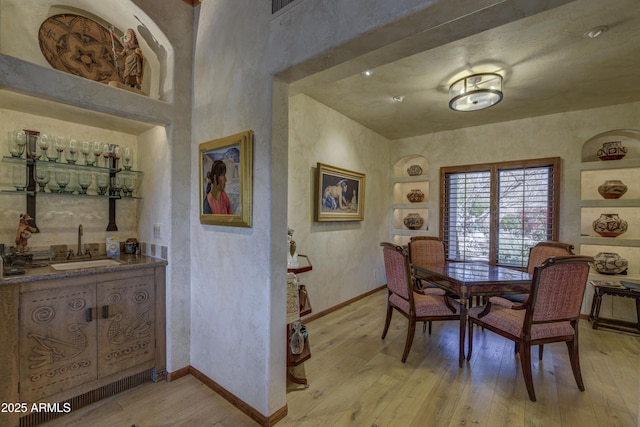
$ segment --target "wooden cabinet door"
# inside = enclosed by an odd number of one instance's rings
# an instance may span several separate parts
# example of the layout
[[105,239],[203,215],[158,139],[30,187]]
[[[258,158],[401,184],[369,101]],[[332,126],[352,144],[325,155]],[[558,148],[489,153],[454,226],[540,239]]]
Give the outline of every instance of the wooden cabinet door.
[[97,296],[99,317],[98,326],[98,352],[99,378],[104,377],[155,359],[155,287],[154,276],[143,276],[129,279],[97,283]]
[[34,401],[67,389],[96,379],[98,370],[96,363],[97,346],[96,341],[96,320],[92,310],[96,302],[95,281],[91,284],[56,288],[23,293],[20,297],[20,397],[22,401]]

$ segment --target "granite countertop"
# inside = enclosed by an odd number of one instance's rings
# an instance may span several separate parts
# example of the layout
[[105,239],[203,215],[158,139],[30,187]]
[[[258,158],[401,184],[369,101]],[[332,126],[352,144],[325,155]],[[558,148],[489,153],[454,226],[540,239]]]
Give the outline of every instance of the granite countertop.
[[[140,255],[125,255],[123,254],[118,257],[108,258],[117,260],[121,263],[116,265],[66,270],[56,270],[48,265],[43,267],[38,268],[26,269],[25,274],[10,276],[4,276],[0,281],[0,285],[9,284],[16,284],[44,280],[65,278],[78,276],[99,274],[115,272],[125,270],[164,266],[168,264],[167,260]],[[48,264],[52,264],[56,262],[45,262]],[[81,261],[90,261],[90,259],[85,259]],[[97,259],[105,259],[101,257]]]

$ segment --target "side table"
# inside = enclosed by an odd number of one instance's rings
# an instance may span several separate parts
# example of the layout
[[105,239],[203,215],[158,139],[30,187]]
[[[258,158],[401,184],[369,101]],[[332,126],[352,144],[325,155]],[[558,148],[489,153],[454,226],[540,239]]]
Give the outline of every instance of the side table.
[[[304,344],[304,349],[302,353],[298,355],[292,353],[289,345],[290,329],[290,325],[287,325],[287,380],[297,384],[304,385],[305,388],[309,386],[306,378],[296,375],[292,372],[292,368],[300,365],[311,357],[311,352],[308,340]],[[296,274],[307,272],[312,270],[312,265],[309,259],[306,255],[299,255],[300,267],[288,268],[287,271]],[[312,310],[308,294],[300,306],[300,317],[310,314]]]
[[[623,287],[599,286],[593,283],[594,289],[594,293],[589,320],[594,330],[601,326],[612,329],[628,332],[640,334],[640,291],[629,289]],[[610,295],[616,297],[631,298],[635,300],[636,312],[636,323],[632,322],[615,319],[603,318],[599,316],[603,295]]]

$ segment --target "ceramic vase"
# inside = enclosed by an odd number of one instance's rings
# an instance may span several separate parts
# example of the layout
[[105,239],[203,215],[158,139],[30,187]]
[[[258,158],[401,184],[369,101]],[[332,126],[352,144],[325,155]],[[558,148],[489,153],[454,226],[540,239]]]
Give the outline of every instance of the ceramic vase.
[[598,187],[598,191],[601,196],[606,199],[618,199],[627,192],[628,188],[621,180],[608,180]]
[[423,171],[421,167],[419,165],[415,164],[413,165],[412,165],[407,169],[407,173],[411,176],[417,176],[421,175]]
[[621,141],[612,141],[610,142],[605,142],[602,147],[597,151],[597,155],[600,159],[604,161],[611,160],[617,160],[621,159],[626,155],[627,151],[626,147],[622,146]]
[[404,217],[403,222],[405,226],[409,229],[413,230],[417,230],[421,228],[422,227],[424,223],[424,219],[417,213],[409,213],[408,215]]
[[604,252],[599,252],[594,258],[593,267],[598,273],[611,275],[616,274],[627,274],[628,261],[616,253]]
[[425,197],[425,195],[421,190],[417,189],[412,189],[406,196],[408,200],[412,203],[418,203],[423,201]]
[[616,237],[626,232],[628,227],[628,222],[620,218],[618,214],[610,214],[601,214],[599,218],[593,222],[592,226],[595,231],[599,234],[604,237]]

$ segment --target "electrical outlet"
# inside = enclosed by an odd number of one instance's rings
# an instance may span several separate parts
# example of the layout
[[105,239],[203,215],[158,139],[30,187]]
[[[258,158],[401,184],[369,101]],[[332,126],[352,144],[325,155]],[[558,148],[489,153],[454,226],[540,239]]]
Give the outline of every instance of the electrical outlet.
[[161,238],[161,228],[160,224],[154,224],[153,227],[153,237],[157,239]]

